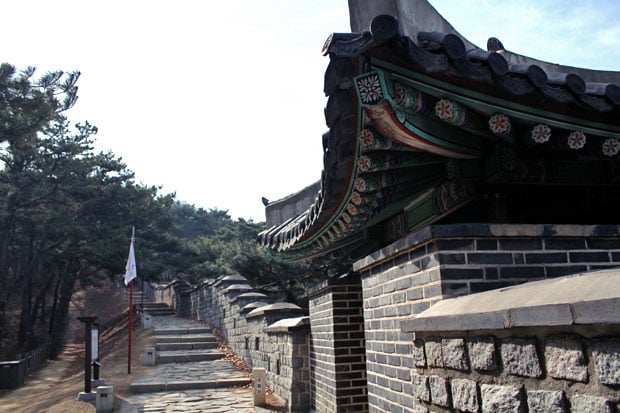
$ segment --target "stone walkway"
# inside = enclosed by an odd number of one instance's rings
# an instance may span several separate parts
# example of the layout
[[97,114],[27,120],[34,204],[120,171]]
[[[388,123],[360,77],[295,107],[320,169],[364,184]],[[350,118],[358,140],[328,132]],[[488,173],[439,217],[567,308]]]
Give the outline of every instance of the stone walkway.
[[[121,409],[121,413],[153,413],[176,412],[205,413],[254,412],[252,391],[247,374],[234,368],[227,360],[220,359],[157,364],[157,371],[151,375],[143,377],[131,384],[133,394]],[[208,340],[212,334],[204,329],[204,325],[194,321],[173,316],[152,316],[156,337],[182,337],[184,342],[197,342]],[[197,350],[172,351],[176,353],[184,353],[196,358],[200,352],[212,354],[218,350]],[[178,329],[188,329],[182,333]],[[159,354],[172,353],[160,351]]]

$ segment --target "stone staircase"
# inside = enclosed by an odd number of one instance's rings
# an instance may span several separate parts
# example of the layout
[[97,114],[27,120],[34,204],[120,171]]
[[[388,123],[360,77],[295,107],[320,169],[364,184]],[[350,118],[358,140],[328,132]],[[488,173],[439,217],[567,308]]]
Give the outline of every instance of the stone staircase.
[[223,388],[246,385],[251,382],[247,374],[238,370],[224,358],[224,353],[219,350],[216,339],[211,330],[198,322],[177,317],[175,312],[162,303],[145,303],[144,311],[152,316],[156,344],[155,345],[157,365],[155,373],[147,377],[143,377],[130,385],[132,393],[146,393]]
[[170,308],[167,304],[158,302],[149,302],[145,301],[143,304],[139,301],[136,302],[143,305],[143,311],[153,316],[163,316],[174,315],[176,314],[174,310]]
[[180,363],[184,362],[216,360],[221,358],[225,355],[221,351],[217,350],[217,344],[216,339],[209,328],[203,327],[189,327],[185,328],[173,328],[155,329],[156,343],[155,348],[158,353],[159,363]]

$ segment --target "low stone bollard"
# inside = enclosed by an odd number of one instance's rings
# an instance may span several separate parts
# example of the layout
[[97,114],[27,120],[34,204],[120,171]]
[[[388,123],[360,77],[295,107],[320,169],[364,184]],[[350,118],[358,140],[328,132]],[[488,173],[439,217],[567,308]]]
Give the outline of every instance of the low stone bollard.
[[254,381],[253,388],[254,406],[264,406],[266,399],[266,370],[263,368],[254,368],[252,371]]
[[114,405],[114,401],[113,386],[99,386],[96,390],[96,413],[108,413],[113,412]]
[[144,363],[147,366],[155,366],[156,362],[156,353],[155,348],[145,348]]
[[147,329],[152,327],[152,317],[151,315],[147,313],[143,313],[142,318],[142,320],[143,328]]

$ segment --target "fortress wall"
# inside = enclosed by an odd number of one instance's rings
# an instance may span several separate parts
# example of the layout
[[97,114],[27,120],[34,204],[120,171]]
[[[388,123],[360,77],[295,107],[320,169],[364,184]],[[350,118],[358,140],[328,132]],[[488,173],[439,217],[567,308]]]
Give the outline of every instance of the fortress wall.
[[300,307],[289,303],[267,303],[265,295],[255,291],[244,277],[237,275],[231,275],[208,281],[194,288],[179,280],[155,287],[155,300],[167,303],[181,316],[203,321],[220,331],[233,351],[252,368],[264,368],[267,372],[267,383],[276,395],[284,400],[289,411],[308,411],[310,402],[309,320]]

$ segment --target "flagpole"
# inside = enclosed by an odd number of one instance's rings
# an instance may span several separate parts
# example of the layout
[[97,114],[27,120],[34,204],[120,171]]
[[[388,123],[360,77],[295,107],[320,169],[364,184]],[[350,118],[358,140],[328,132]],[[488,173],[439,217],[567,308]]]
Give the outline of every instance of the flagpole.
[[131,358],[132,340],[132,336],[133,302],[133,279],[130,283],[130,287],[129,310],[129,314],[128,325],[129,329],[128,336],[128,374],[131,374]]
[[135,227],[132,227],[132,234],[129,252],[124,279],[125,285],[130,287],[129,301],[128,332],[128,374],[131,374],[131,357],[132,341],[133,319],[133,288],[134,280],[137,276],[136,263],[135,258],[134,247]]

